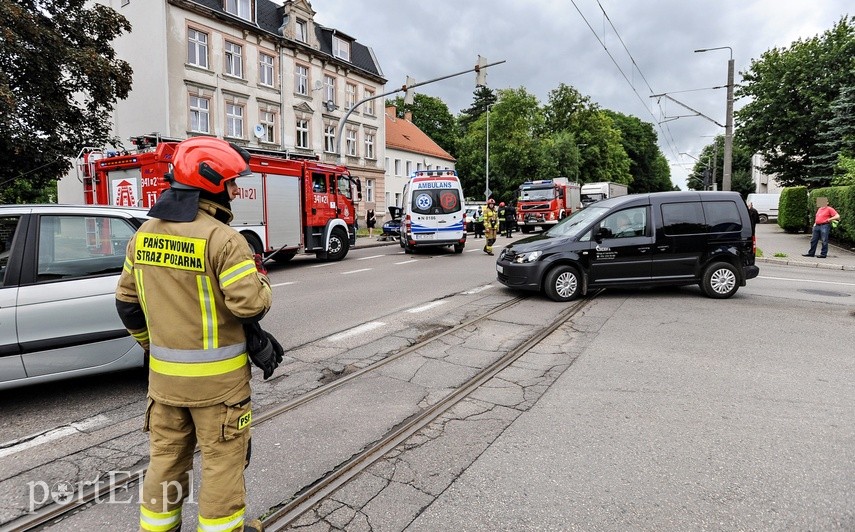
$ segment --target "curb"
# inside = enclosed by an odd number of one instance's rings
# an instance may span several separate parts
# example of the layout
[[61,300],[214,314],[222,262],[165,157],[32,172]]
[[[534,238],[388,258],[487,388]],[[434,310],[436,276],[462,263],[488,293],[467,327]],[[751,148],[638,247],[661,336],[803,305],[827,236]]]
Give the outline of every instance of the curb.
[[755,262],[762,262],[772,264],[805,267],[810,268],[834,270],[855,271],[855,266],[835,264],[831,263],[823,263],[809,262],[802,260],[792,260],[780,258],[755,257]]

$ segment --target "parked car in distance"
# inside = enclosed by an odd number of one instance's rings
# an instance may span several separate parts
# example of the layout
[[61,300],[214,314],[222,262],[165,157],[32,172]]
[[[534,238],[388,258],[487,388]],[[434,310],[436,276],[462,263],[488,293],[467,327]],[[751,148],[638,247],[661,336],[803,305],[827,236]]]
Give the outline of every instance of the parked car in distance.
[[465,228],[467,232],[474,232],[474,223],[477,216],[478,211],[478,207],[471,208],[466,208],[464,215],[464,220]]
[[568,301],[585,294],[591,288],[698,284],[710,298],[729,298],[760,272],[755,263],[755,243],[747,207],[739,194],[734,192],[663,192],[624,196],[602,200],[574,213],[543,233],[509,244],[497,258],[498,280],[509,287],[543,292],[554,301]]
[[15,387],[144,366],[144,353],[119,320],[115,305],[115,288],[124,264],[126,245],[147,216],[145,209],[98,206],[41,205],[0,205],[0,351],[0,390]]
[[771,220],[777,220],[779,207],[780,193],[768,194],[753,193],[747,195],[746,202],[751,203],[758,212],[760,223],[765,223]]
[[381,237],[400,237],[401,215],[402,209],[398,207],[393,206],[387,208],[391,218],[383,223]]

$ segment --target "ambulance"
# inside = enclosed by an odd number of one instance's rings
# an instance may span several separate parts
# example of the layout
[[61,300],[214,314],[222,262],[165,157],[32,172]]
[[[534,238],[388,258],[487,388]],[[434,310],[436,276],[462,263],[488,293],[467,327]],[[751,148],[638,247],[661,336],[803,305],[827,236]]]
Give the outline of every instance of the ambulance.
[[465,208],[463,191],[456,170],[424,170],[413,173],[404,188],[402,203],[402,221],[400,233],[400,244],[406,253],[411,253],[417,248],[443,246],[451,246],[456,254],[462,253],[466,240],[466,233],[464,221]]

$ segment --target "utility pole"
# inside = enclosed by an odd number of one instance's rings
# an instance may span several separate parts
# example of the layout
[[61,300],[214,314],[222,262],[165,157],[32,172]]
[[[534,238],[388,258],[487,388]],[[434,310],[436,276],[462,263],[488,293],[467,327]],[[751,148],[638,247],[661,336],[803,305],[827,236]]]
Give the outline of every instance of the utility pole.
[[733,126],[733,102],[734,80],[734,61],[732,55],[732,48],[728,46],[700,49],[693,51],[696,53],[727,49],[730,53],[730,58],[728,62],[727,82],[726,112],[723,163],[723,178],[722,189],[726,191],[730,191],[732,187],[732,181],[731,177],[732,169],[732,148]]

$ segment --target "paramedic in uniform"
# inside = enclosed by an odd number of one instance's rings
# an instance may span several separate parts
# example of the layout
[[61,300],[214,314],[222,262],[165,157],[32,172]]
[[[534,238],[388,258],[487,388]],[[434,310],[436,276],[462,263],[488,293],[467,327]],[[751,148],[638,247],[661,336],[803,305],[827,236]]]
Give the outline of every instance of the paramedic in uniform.
[[139,526],[142,531],[171,531],[180,529],[183,500],[189,495],[195,445],[199,445],[202,456],[201,488],[198,497],[198,531],[261,530],[261,521],[245,522],[245,496],[244,471],[249,459],[250,393],[250,358],[270,376],[281,358],[281,346],[276,352],[268,340],[264,354],[249,348],[245,327],[254,327],[271,306],[271,288],[262,267],[258,268],[245,239],[226,224],[231,220],[230,201],[238,193],[235,178],[250,174],[248,152],[219,138],[197,137],[180,142],[174,150],[172,174],[166,176],[171,185],[148,213],[153,218],[145,222],[128,244],[125,264],[116,290],[117,308],[124,325],[149,355],[149,386],[144,428],[150,435],[150,464],[143,483]]

